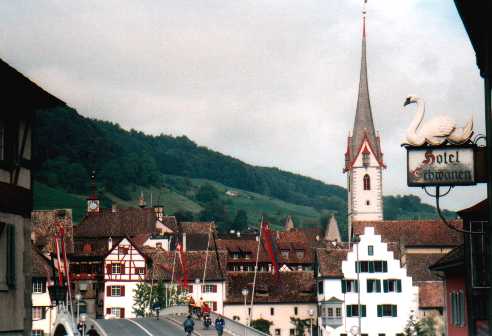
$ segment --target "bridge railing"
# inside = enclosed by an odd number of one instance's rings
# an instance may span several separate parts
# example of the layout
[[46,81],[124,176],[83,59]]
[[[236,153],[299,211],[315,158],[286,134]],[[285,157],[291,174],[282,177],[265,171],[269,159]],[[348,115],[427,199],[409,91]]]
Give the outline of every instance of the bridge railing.
[[238,336],[267,336],[269,335],[258,330],[251,327],[245,325],[237,321],[228,318],[222,315],[218,314],[214,312],[211,312],[211,317],[213,321],[220,315],[225,321],[225,330],[233,335]]
[[166,307],[160,311],[160,315],[179,315],[188,314],[188,305],[176,305],[174,306]]

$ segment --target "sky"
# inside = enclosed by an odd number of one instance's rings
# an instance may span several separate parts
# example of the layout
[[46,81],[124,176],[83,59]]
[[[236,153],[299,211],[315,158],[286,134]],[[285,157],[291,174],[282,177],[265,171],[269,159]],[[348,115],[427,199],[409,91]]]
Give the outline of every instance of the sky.
[[[151,134],[185,135],[199,144],[255,165],[275,167],[319,179],[327,183],[345,186],[347,177],[342,173],[347,137],[353,126],[360,66],[362,0],[259,0],[145,1],[113,0],[77,1],[55,0],[33,1],[0,1],[0,57],[48,91],[66,102],[84,116],[116,122],[126,129],[133,128]],[[415,111],[414,107],[402,108],[406,95],[415,94],[426,100],[427,117],[443,114],[451,116],[462,126],[473,115],[476,133],[484,133],[483,85],[476,66],[475,55],[453,2],[437,0],[369,0],[367,4],[367,51],[369,86],[373,116],[380,135],[387,169],[383,173],[384,195],[416,193],[426,204],[434,201],[419,189],[406,187],[406,151],[399,146]],[[455,210],[472,205],[485,197],[484,185],[475,187],[456,187],[443,201],[443,206]]]

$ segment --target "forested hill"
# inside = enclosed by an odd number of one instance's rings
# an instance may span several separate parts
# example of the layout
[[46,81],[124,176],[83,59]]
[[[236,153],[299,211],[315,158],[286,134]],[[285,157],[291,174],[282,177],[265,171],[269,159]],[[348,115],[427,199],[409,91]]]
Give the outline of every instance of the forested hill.
[[[166,135],[152,136],[133,130],[128,131],[121,128],[118,124],[86,118],[80,115],[73,109],[66,107],[50,110],[40,111],[37,116],[34,140],[33,162],[36,174],[35,179],[43,184],[72,194],[87,195],[89,187],[88,178],[90,171],[96,171],[98,185],[102,193],[109,193],[123,200],[132,198],[137,187],[158,187],[165,186],[172,188],[177,180],[165,178],[170,175],[214,181],[231,188],[236,188],[267,196],[287,202],[314,208],[321,216],[327,212],[337,212],[342,223],[347,215],[346,190],[339,186],[326,184],[314,179],[273,168],[253,166],[231,157],[198,145],[185,136],[175,137]],[[404,205],[390,208],[391,218],[407,217],[419,218],[432,216],[432,207],[421,204],[419,198],[411,197],[404,201],[412,206]],[[394,198],[394,204],[402,201]]]

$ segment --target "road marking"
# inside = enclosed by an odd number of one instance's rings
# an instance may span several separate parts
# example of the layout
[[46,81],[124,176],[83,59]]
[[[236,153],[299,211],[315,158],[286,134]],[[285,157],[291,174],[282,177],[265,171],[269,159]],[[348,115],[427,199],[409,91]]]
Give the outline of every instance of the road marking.
[[136,325],[143,330],[146,334],[150,336],[154,336],[150,331],[135,321],[134,321],[130,319],[126,319],[130,322]]

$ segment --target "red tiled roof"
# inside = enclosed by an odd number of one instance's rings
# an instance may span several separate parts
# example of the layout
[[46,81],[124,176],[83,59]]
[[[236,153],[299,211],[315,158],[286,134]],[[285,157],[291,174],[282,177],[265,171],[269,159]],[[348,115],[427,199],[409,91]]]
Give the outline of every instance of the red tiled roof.
[[[255,293],[255,303],[316,303],[316,291],[314,278],[312,272],[280,272],[278,281],[273,273],[265,272],[259,272],[257,275]],[[227,289],[226,302],[230,304],[244,304],[244,298],[242,293],[243,287],[249,290],[249,295],[248,302],[251,298],[253,278],[254,274],[251,272],[228,272],[227,280],[228,284]]]
[[342,261],[346,260],[347,255],[350,250],[345,248],[341,249],[316,249],[319,277],[336,278],[343,278],[342,265]]
[[[185,254],[187,264],[188,276],[188,281],[193,282],[197,277],[202,281],[205,264],[206,259],[207,261],[206,278],[207,281],[220,281],[224,279],[224,273],[227,255],[223,252],[219,252],[220,266],[217,261],[217,257],[214,251],[209,251],[208,260],[206,257],[206,253],[203,251],[187,251]],[[173,263],[175,255],[175,251],[166,251],[148,247],[144,247],[143,251],[147,256],[151,258],[153,262],[154,280],[171,280],[172,276]],[[176,254],[175,265],[174,282],[178,278],[182,277],[182,271],[179,262],[178,256]],[[152,270],[146,274],[148,280],[153,279]]]
[[60,225],[63,225],[65,233],[65,241],[67,253],[73,253],[74,249],[74,244],[73,240],[74,232],[72,218],[72,209],[58,209],[56,210],[39,210],[33,211],[31,215],[32,225],[32,232],[34,243],[43,253],[50,253],[55,252],[55,242],[54,238],[58,234]]
[[181,233],[192,234],[204,234],[208,235],[211,225],[213,231],[215,228],[215,223],[213,222],[180,222],[178,225],[180,229],[179,229]]
[[108,238],[105,237],[101,238],[79,238],[75,237],[74,244],[75,248],[72,257],[101,257],[105,256],[108,251]]
[[45,278],[51,277],[52,271],[52,270],[49,259],[44,256],[34,245],[31,245],[32,249],[32,277],[36,277]]
[[[441,220],[401,220],[387,221],[359,221],[353,222],[353,231],[355,235],[360,235],[364,233],[364,227],[374,227],[375,233],[381,235],[383,242],[398,242],[406,246],[447,246],[451,247],[460,245],[464,239],[462,234],[448,227]],[[462,220],[451,220],[450,224],[457,227],[462,227]]]
[[438,261],[438,260],[442,258],[444,254],[434,253],[407,253],[405,256],[406,262],[406,266],[408,275],[412,277],[413,282],[428,281],[441,281],[437,274],[430,271],[429,267]]
[[444,287],[443,282],[431,281],[424,281],[416,284],[419,288],[419,308],[437,308],[444,307],[444,291],[443,293]]
[[102,237],[123,237],[127,236],[132,237],[139,234],[148,233],[154,233],[157,219],[156,215],[152,208],[128,208],[124,209],[119,209],[114,212],[110,209],[103,209],[100,213],[87,214],[83,219],[80,224],[75,227],[75,236],[80,237],[91,237],[95,238]]

